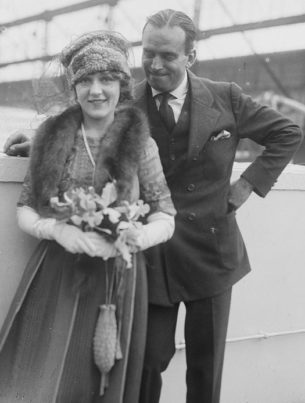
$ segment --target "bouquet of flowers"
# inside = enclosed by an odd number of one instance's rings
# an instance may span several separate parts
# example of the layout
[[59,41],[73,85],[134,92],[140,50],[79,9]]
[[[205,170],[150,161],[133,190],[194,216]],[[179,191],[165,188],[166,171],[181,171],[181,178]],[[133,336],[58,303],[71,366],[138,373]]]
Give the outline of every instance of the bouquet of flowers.
[[127,233],[142,226],[140,218],[145,216],[149,211],[149,206],[141,200],[131,204],[125,201],[116,206],[117,196],[115,181],[106,184],[100,196],[96,193],[94,187],[89,187],[87,190],[81,187],[69,190],[63,194],[63,201],[59,201],[58,197],[51,198],[50,203],[52,208],[63,216],[67,222],[71,223],[79,227],[84,231],[95,231],[104,236],[108,241],[113,242],[122,257],[126,262],[129,269],[131,266],[131,253],[127,238]]
[[117,196],[116,185],[115,181],[106,184],[101,195],[98,195],[93,187],[72,189],[64,193],[62,202],[58,197],[51,198],[50,204],[57,214],[61,218],[85,231],[96,231],[114,244],[120,254],[115,260],[114,266],[109,270],[107,262],[105,262],[106,278],[106,290],[105,303],[101,305],[94,336],[93,343],[94,360],[101,373],[100,395],[104,394],[109,382],[109,373],[116,360],[122,358],[120,340],[123,306],[124,282],[124,268],[132,268],[132,255],[131,248],[128,242],[128,234],[142,226],[141,220],[149,211],[149,206],[141,200],[134,203],[123,202],[117,204]]

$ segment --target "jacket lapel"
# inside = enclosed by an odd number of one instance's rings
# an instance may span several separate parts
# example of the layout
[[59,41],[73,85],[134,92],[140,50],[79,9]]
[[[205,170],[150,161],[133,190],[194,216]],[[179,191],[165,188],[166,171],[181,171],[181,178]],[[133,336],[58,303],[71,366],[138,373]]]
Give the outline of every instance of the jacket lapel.
[[188,72],[191,95],[191,105],[190,130],[188,152],[188,158],[193,159],[197,157],[206,142],[209,138],[215,127],[216,122],[219,118],[220,112],[212,107],[213,98],[208,88],[204,84],[201,79],[197,77],[192,73]]
[[[211,135],[215,127],[216,122],[220,116],[220,112],[212,107],[213,99],[212,95],[201,79],[192,73],[188,72],[189,81],[191,92],[191,106],[190,127],[190,131],[188,149],[188,159],[192,159],[197,157],[204,145]],[[147,116],[147,83],[145,79],[137,85],[135,89],[135,105],[141,109]]]

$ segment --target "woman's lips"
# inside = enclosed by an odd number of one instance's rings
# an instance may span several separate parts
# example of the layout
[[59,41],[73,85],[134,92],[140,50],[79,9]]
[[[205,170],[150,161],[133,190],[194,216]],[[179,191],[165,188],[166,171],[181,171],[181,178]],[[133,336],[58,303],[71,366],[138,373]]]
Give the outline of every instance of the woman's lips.
[[93,105],[101,105],[106,102],[106,100],[98,99],[96,100],[88,100],[89,103]]

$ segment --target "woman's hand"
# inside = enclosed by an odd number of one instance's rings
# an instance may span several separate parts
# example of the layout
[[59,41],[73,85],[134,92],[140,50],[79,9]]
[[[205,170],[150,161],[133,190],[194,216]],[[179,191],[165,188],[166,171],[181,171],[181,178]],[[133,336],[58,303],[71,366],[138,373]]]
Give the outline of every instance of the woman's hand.
[[104,237],[100,235],[95,232],[87,232],[85,233],[95,249],[95,256],[103,258],[104,260],[108,260],[109,258],[117,256],[119,253],[115,246],[113,242],[108,242]]
[[130,252],[134,253],[139,251],[141,248],[141,239],[142,233],[141,228],[131,228],[126,230],[124,235],[125,237],[125,241],[128,245],[130,249]]
[[63,223],[55,223],[53,231],[53,236],[54,240],[70,253],[84,253],[92,257],[97,256],[97,249],[94,243],[90,238],[87,233],[82,231],[78,228],[72,225],[67,224]]
[[168,214],[161,212],[157,212],[152,214],[148,217],[148,223],[136,228],[131,228],[125,231],[125,241],[129,246],[131,252],[136,252],[147,249],[160,243],[166,242],[173,234],[175,226],[174,217]]
[[91,256],[95,256],[96,249],[94,245],[90,240],[87,235],[78,228],[72,225],[67,224],[63,222],[60,222],[53,218],[43,218],[32,208],[28,206],[17,207],[17,220],[21,229],[31,235],[39,239],[43,239],[54,240],[58,243],[65,249],[71,253],[85,253]]

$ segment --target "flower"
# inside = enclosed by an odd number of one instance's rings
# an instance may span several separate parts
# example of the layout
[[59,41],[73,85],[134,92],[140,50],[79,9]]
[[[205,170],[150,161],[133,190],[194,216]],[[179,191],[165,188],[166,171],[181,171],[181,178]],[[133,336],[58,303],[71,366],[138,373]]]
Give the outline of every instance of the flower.
[[98,195],[93,187],[89,187],[85,189],[81,187],[71,189],[63,194],[63,201],[59,201],[59,197],[51,197],[50,204],[54,211],[64,215],[66,221],[74,225],[79,227],[84,231],[95,231],[109,240],[114,243],[122,258],[127,263],[127,267],[131,267],[132,255],[131,251],[132,249],[128,242],[128,235],[137,230],[142,226],[141,217],[145,217],[149,211],[149,206],[139,199],[136,203],[131,203],[124,201],[116,206],[117,198],[116,181],[106,183],[101,195]]

